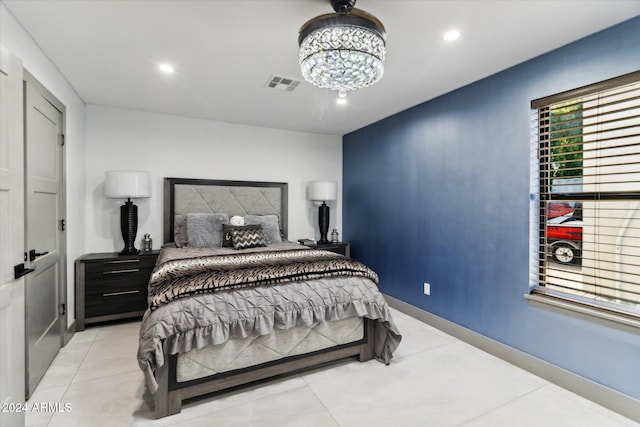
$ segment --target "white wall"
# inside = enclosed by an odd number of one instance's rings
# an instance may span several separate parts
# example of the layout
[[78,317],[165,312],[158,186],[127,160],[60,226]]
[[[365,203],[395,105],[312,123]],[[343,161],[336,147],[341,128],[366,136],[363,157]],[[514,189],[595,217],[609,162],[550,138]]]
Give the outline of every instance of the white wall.
[[92,105],[86,105],[86,221],[85,252],[109,252],[122,250],[123,245],[119,225],[119,207],[124,201],[104,198],[104,171],[126,169],[150,171],[152,179],[152,197],[148,199],[137,199],[139,224],[135,247],[140,247],[140,239],[144,233],[150,233],[156,249],[162,242],[162,226],[163,178],[170,177],[288,182],[289,188],[289,240],[313,236],[317,239],[317,207],[306,199],[306,184],[312,180],[334,180],[338,182],[339,199],[331,204],[331,227],[337,227],[341,233],[342,203],[341,197],[342,179],[342,137],[280,130]]
[[85,155],[84,142],[85,120],[85,106],[83,101],[61,73],[48,59],[31,37],[9,11],[4,4],[0,2],[0,43],[15,55],[22,60],[24,68],[28,71],[66,106],[65,153],[66,173],[67,215],[66,219],[67,227],[66,239],[67,247],[67,299],[69,310],[68,321],[69,325],[74,319],[74,272],[73,263],[75,259],[84,253],[85,183],[85,170],[84,165]]

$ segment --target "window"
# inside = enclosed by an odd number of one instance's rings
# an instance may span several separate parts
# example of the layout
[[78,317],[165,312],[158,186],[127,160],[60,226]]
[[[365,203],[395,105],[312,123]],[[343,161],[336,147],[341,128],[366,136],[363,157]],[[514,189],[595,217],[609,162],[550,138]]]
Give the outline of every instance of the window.
[[624,76],[532,102],[535,151],[532,196],[534,234],[532,245],[532,293],[634,318],[640,318],[640,71]]

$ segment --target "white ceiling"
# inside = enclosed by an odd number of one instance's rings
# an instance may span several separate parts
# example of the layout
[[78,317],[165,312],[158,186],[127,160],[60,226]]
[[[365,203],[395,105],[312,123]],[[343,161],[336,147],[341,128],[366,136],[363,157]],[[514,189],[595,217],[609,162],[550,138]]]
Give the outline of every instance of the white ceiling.
[[[297,29],[309,19],[332,10],[328,0],[59,0],[2,0],[5,4],[87,103],[134,109],[244,124],[310,132],[342,135],[541,54],[640,14],[640,0],[541,0],[537,1],[499,0],[495,1],[471,0],[359,0],[356,6],[374,15],[384,23],[387,31],[387,57],[384,77],[377,85],[349,94],[347,106],[336,105],[336,92],[314,87],[304,81],[293,93],[268,89],[264,86],[273,74],[303,80],[298,65]],[[463,34],[456,42],[445,42],[441,35],[450,28],[457,28]],[[173,75],[164,75],[156,69],[160,62],[171,62],[177,70]]]

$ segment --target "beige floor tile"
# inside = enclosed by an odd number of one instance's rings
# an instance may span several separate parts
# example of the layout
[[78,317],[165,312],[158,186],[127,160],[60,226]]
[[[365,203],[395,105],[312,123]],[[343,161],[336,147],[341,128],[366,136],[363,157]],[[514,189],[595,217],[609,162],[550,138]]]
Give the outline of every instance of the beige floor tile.
[[245,427],[249,426],[272,427],[339,427],[331,416],[309,388],[304,387],[269,396],[207,415],[191,419],[183,423],[172,424],[176,427],[210,427],[214,425],[229,427]]
[[88,326],[84,331],[76,332],[68,344],[75,344],[83,342],[93,342],[95,339],[100,329],[99,327],[94,327]]
[[58,388],[62,386],[67,387],[73,379],[83,361],[84,361],[88,353],[92,343],[88,341],[84,341],[76,342],[74,341],[69,343],[59,351],[49,368],[38,385],[36,391],[39,391],[51,388]]
[[465,424],[464,427],[489,427],[500,426],[539,427],[557,426],[568,427],[612,427],[637,426],[635,422],[557,386],[553,384],[548,384],[528,394]]
[[79,368],[73,380],[74,382],[85,381],[126,372],[141,372],[138,365],[137,356],[138,337],[134,335],[124,335],[116,338],[100,339],[96,339],[92,344],[87,356]]
[[55,413],[47,427],[117,427],[131,426],[138,413],[147,413],[148,409],[143,400],[144,386],[142,371],[112,375],[97,379],[72,383],[63,396],[63,400],[71,405],[70,411],[63,413]]
[[27,403],[27,411],[25,414],[25,427],[37,427],[46,426],[54,414],[54,410],[56,410],[56,403],[64,405],[66,403],[63,398],[64,394],[67,389],[67,385],[63,386],[43,389],[39,386]]
[[124,336],[132,336],[139,337],[140,327],[140,321],[133,321],[129,322],[126,322],[108,325],[99,328],[95,339],[98,340],[117,338]]
[[420,352],[442,346],[456,341],[456,339],[422,322],[417,321],[409,316],[396,310],[392,310],[393,318],[396,325],[400,331],[403,337],[401,342],[394,355],[394,359],[397,359]]
[[215,413],[232,408],[273,395],[304,387],[306,383],[296,376],[276,380],[245,388],[229,393],[195,399],[184,403],[181,413],[156,420],[152,412],[154,407],[151,393],[144,393],[146,411],[139,411],[133,424],[137,427],[150,426],[173,426],[179,424],[188,425],[189,421],[195,418],[206,416],[216,417]]
[[544,385],[544,381],[487,354],[461,343],[453,343],[396,360],[387,366],[379,364],[352,373],[342,378],[310,384],[311,388],[341,426],[422,426],[426,425],[443,426],[454,426],[485,413]]

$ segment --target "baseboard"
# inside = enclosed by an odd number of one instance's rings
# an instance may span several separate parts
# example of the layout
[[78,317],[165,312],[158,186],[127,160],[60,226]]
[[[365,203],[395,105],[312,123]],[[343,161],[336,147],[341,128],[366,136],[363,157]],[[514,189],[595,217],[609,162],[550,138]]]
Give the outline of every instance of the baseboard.
[[640,423],[640,401],[634,398],[562,368],[540,359],[440,317],[385,294],[385,298],[390,306],[414,318],[438,329],[467,343],[544,379],[635,421]]

